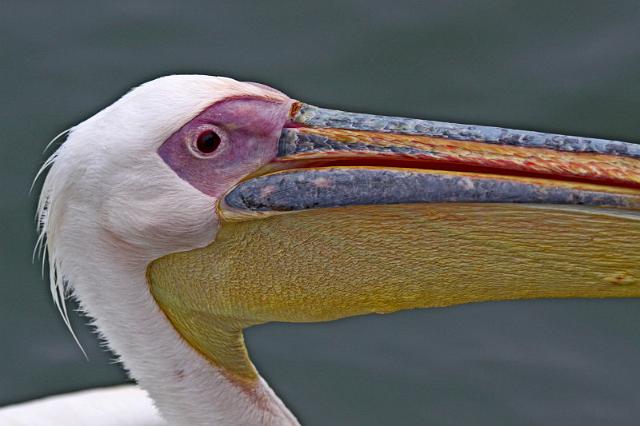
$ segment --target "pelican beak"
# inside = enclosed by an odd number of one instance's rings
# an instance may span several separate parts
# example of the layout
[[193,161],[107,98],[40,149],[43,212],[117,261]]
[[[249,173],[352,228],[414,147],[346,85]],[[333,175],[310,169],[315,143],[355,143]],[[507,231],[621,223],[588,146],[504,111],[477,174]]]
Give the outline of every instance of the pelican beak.
[[291,109],[289,123],[282,133],[275,160],[229,193],[225,200],[227,207],[255,211],[295,211],[324,207],[412,203],[521,203],[638,209],[640,205],[640,146],[622,142],[582,138],[480,126],[471,126],[420,120],[350,113],[295,103]]
[[324,321],[355,315],[492,300],[552,297],[640,297],[640,145],[515,130],[349,113],[294,103],[280,138],[274,160],[232,188],[219,203],[220,226],[215,241],[207,247],[158,259],[149,266],[148,275],[153,296],[183,336],[231,377],[249,384],[258,379],[242,342],[242,328],[270,321]]

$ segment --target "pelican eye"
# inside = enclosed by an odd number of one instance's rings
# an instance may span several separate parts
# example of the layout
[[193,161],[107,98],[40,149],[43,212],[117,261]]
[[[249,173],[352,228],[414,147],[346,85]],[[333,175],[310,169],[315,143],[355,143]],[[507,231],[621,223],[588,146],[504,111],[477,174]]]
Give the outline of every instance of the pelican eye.
[[196,141],[196,147],[199,152],[205,154],[209,154],[215,151],[219,146],[221,142],[221,138],[215,131],[211,130],[206,130],[199,134]]

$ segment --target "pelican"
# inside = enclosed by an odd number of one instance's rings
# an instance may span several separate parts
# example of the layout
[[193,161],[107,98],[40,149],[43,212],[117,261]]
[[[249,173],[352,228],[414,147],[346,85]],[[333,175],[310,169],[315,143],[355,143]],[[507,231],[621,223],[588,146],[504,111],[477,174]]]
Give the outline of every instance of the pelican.
[[249,358],[242,336],[244,328],[268,322],[318,322],[358,315],[495,300],[578,297],[582,298],[640,297],[640,146],[624,142],[337,111],[305,104],[265,85],[203,75],[172,75],[143,84],[69,131],[67,139],[44,165],[48,170],[39,201],[40,240],[48,253],[51,289],[56,303],[66,321],[65,288],[73,294],[139,387],[124,387],[67,395],[0,409],[1,424],[298,425],[298,421],[257,372]]

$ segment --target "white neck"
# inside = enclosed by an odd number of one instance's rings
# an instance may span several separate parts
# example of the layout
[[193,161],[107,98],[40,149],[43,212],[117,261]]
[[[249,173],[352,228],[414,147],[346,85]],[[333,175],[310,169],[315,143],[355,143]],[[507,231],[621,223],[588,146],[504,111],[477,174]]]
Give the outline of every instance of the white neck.
[[76,257],[75,265],[66,264],[67,278],[73,285],[75,296],[80,300],[82,308],[93,318],[101,335],[118,356],[128,371],[149,394],[169,424],[184,425],[298,425],[297,421],[262,378],[257,381],[255,388],[248,391],[228,380],[221,371],[192,348],[177,332],[155,302],[148,288],[145,276],[146,266],[152,260],[136,254],[132,248],[123,242],[114,243],[111,237],[108,246],[98,244],[95,254],[85,250]]

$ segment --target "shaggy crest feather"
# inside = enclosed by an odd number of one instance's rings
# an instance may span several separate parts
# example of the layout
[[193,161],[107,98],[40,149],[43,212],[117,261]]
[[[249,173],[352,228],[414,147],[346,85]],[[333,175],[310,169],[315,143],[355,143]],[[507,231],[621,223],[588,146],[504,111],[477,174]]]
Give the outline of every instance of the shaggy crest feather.
[[[67,328],[86,359],[89,359],[71,325],[66,304],[67,288],[62,271],[62,260],[57,256],[56,245],[56,226],[60,219],[57,215],[61,209],[55,209],[54,201],[59,190],[57,186],[55,163],[60,151],[64,147],[60,146],[44,163],[36,175],[31,188],[47,169],[50,169],[46,176],[37,205],[37,224],[36,229],[38,234],[34,251],[34,256],[40,256],[42,260],[41,266],[43,274],[48,259],[49,269],[48,274],[50,291],[53,301]],[[73,128],[60,132],[48,145],[45,150],[60,137],[71,132]]]

